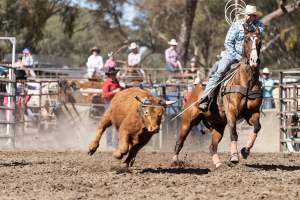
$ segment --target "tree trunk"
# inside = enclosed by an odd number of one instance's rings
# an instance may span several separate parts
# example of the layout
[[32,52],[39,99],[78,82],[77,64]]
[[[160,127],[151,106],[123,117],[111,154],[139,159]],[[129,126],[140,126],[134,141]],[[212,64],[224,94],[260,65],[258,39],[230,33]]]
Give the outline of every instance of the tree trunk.
[[188,49],[191,35],[194,18],[198,0],[186,0],[184,11],[184,15],[183,20],[181,27],[178,43],[179,59],[183,63],[184,67],[186,63],[188,58]]

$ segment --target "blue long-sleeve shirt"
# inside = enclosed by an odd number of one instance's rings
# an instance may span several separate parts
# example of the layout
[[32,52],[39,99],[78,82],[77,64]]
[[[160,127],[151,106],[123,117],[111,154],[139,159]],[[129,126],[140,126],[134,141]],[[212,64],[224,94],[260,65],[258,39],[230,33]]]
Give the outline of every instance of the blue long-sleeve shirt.
[[[245,19],[241,19],[232,24],[228,32],[227,33],[226,38],[224,44],[226,51],[225,56],[230,59],[233,59],[240,60],[242,56],[244,40],[244,35],[245,37],[243,24],[245,23]],[[259,29],[261,34],[263,34],[264,28],[264,27],[263,23],[258,20],[254,20],[249,26],[254,32],[258,27]]]
[[266,79],[263,79],[261,80],[262,84],[263,93],[263,97],[273,97],[272,92],[274,88],[274,80],[270,78]]

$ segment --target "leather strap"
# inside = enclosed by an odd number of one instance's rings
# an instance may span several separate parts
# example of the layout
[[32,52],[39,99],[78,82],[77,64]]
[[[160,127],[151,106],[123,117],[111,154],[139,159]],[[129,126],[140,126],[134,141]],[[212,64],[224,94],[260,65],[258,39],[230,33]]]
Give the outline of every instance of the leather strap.
[[260,90],[256,90],[252,91],[251,89],[249,92],[249,88],[244,87],[239,85],[234,85],[232,86],[227,86],[223,87],[222,93],[222,97],[223,96],[230,93],[239,93],[243,95],[245,97],[251,99],[262,98],[262,91]]

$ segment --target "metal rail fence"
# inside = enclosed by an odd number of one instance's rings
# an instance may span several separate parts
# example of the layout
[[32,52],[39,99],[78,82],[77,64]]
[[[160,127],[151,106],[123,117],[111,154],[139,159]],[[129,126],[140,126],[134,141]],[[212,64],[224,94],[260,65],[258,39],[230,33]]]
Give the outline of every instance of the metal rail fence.
[[280,88],[279,92],[280,108],[279,112],[280,118],[280,131],[281,141],[280,139],[282,151],[286,151],[293,152],[300,151],[300,110],[300,82],[296,82],[294,81],[290,82],[289,80],[299,79],[300,75],[300,71],[288,71],[280,73],[280,83],[279,88]]

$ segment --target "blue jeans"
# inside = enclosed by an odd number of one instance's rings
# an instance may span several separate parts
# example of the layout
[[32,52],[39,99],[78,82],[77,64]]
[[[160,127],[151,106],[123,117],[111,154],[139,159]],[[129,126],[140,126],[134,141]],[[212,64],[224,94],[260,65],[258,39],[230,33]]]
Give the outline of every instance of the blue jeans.
[[166,63],[165,67],[168,72],[170,72],[174,73],[179,71],[179,69],[173,66],[169,63]]
[[220,80],[224,74],[225,73],[229,70],[231,65],[238,62],[236,59],[231,59],[224,56],[217,62],[219,62],[217,70],[214,74],[212,74],[208,81],[207,86],[206,84],[205,90],[202,96],[202,98],[206,98],[209,93],[217,86],[217,84]]
[[273,97],[264,97],[262,105],[262,109],[270,109],[275,108]]

